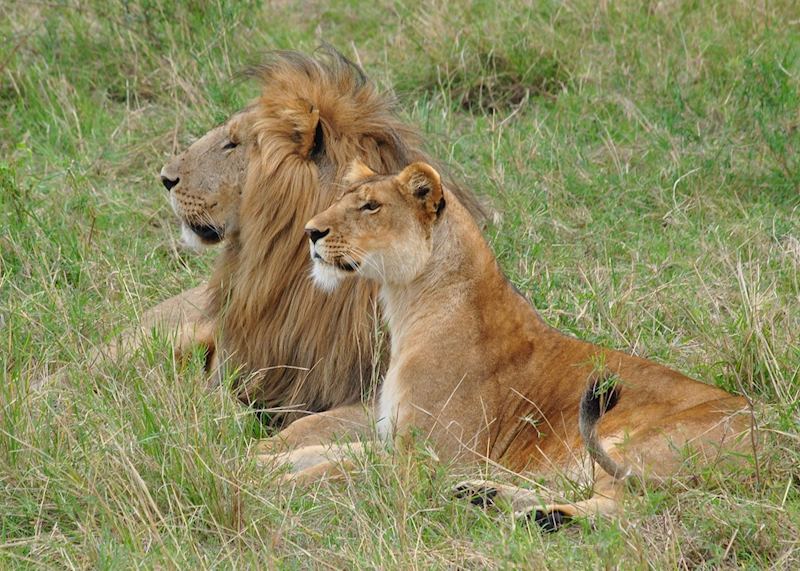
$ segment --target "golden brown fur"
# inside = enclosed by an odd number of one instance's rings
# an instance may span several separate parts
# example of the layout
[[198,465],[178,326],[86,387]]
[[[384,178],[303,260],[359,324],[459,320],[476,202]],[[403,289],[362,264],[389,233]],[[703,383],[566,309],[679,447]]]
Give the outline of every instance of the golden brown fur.
[[[616,512],[623,479],[630,472],[647,477],[669,477],[681,465],[680,453],[688,444],[700,461],[714,462],[726,451],[737,448],[748,425],[744,399],[699,382],[653,362],[577,340],[547,326],[526,299],[505,279],[480,231],[458,199],[442,187],[438,174],[427,164],[413,164],[396,176],[376,176],[363,166],[355,166],[351,174],[357,183],[336,203],[307,223],[317,280],[328,290],[370,280],[381,284],[380,296],[392,341],[390,365],[380,391],[377,418],[379,433],[390,441],[416,428],[428,435],[439,457],[462,462],[489,460],[515,472],[546,474],[558,471],[592,478],[592,462],[586,464],[585,445],[596,462],[595,496],[586,502],[543,506],[531,491],[483,482],[466,483],[461,492],[505,495],[518,511],[530,513],[546,528],[556,527],[563,518],[583,514]],[[317,477],[333,468],[307,460],[320,453],[312,449],[308,455],[298,451],[288,458],[304,468],[296,477]]]
[[[391,100],[378,92],[357,67],[331,49],[314,58],[293,52],[272,53],[268,62],[252,72],[263,86],[260,97],[224,125],[211,132],[161,170],[163,183],[170,189],[172,204],[184,227],[184,238],[194,246],[223,242],[223,250],[203,295],[208,298],[206,315],[199,328],[199,340],[231,371],[237,371],[239,394],[244,401],[275,410],[272,419],[281,424],[297,417],[285,411],[323,411],[358,400],[367,390],[382,357],[376,353],[375,284],[352,282],[330,297],[316,289],[309,278],[310,265],[305,254],[303,223],[315,213],[327,207],[341,191],[341,180],[350,161],[357,156],[379,172],[392,172],[423,156],[416,133],[396,118]],[[470,194],[453,187],[477,215],[481,208]]]

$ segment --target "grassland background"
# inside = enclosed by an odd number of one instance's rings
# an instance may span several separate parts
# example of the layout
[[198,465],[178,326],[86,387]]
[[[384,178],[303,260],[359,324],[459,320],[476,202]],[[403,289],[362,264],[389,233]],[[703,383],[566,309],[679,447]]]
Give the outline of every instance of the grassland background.
[[[0,567],[333,567],[596,568],[795,567],[800,566],[800,440],[798,436],[800,370],[800,7],[793,1],[507,2],[172,2],[167,0],[0,2]],[[710,383],[750,396],[766,443],[755,464],[733,476],[706,471],[628,498],[626,516],[545,536],[504,511],[486,514],[449,498],[453,476],[422,452],[409,461],[375,463],[348,483],[301,491],[278,485],[246,455],[261,427],[225,394],[205,392],[198,360],[182,368],[171,361],[165,340],[154,338],[140,355],[88,368],[85,354],[152,305],[208,276],[215,252],[195,256],[179,249],[176,225],[156,176],[165,160],[255,96],[255,87],[235,75],[269,48],[311,49],[325,39],[362,64],[375,81],[398,95],[402,113],[424,132],[432,154],[449,162],[456,177],[492,201],[503,216],[487,233],[503,267],[552,325],[588,340],[649,357]],[[30,382],[64,366],[70,380],[52,393],[29,395]],[[566,487],[566,497],[577,500],[587,492]]]

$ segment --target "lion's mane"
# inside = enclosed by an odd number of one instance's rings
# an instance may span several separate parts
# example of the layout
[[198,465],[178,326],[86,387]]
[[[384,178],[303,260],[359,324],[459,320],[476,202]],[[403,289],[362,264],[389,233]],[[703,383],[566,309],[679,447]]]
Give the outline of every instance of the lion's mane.
[[[304,225],[313,215],[327,208],[341,191],[343,178],[351,160],[358,157],[378,173],[395,173],[414,160],[431,160],[419,149],[419,136],[395,117],[392,99],[380,94],[357,66],[333,50],[324,50],[313,58],[296,52],[277,52],[253,72],[261,83],[261,94],[250,109],[255,117],[251,125],[253,143],[240,208],[238,226],[229,230],[228,238],[209,283],[210,314],[216,317],[219,330],[218,350],[228,369],[237,368],[237,384],[242,400],[273,410],[272,421],[281,424],[294,419],[297,411],[322,411],[359,400],[368,390],[382,359],[376,345],[378,322],[375,286],[362,280],[351,280],[332,294],[322,292],[312,284]],[[481,208],[473,196],[450,185],[476,215]]]

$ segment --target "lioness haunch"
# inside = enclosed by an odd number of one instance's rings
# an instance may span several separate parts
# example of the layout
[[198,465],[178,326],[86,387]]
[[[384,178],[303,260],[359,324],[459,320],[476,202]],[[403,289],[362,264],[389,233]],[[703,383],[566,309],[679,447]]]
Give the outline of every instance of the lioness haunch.
[[[507,281],[477,226],[457,199],[443,187],[435,169],[423,163],[412,164],[396,176],[378,176],[361,163],[354,163],[346,180],[351,185],[341,199],[307,223],[315,283],[329,290],[350,275],[377,281],[392,343],[390,365],[380,393],[377,412],[378,432],[384,439],[401,438],[413,427],[428,435],[439,457],[459,462],[489,460],[516,472],[539,474],[559,472],[576,477],[593,475],[594,496],[578,503],[544,504],[530,490],[484,481],[468,481],[458,489],[479,504],[503,497],[520,513],[531,515],[544,529],[554,529],[571,516],[616,513],[627,476],[662,478],[675,474],[685,460],[680,453],[688,449],[699,462],[719,462],[721,452],[742,448],[749,424],[745,400],[649,361],[571,338],[548,326],[523,296]],[[302,451],[295,454],[295,478],[317,477],[332,470],[336,464],[301,462]]]

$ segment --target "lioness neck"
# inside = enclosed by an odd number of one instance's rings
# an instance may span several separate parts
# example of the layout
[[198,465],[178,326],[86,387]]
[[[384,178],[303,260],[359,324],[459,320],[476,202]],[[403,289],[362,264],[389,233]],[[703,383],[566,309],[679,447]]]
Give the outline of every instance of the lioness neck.
[[[449,329],[455,328],[463,335],[465,324],[480,334],[483,329],[496,329],[494,322],[502,321],[505,327],[520,327],[520,334],[532,327],[547,328],[532,307],[514,288],[503,275],[490,248],[484,239],[480,230],[467,211],[450,192],[445,192],[447,207],[432,231],[432,254],[426,266],[411,283],[400,285],[388,283],[381,284],[381,298],[384,315],[391,335],[393,356],[404,352],[406,340],[418,345],[422,339],[434,337],[430,342],[436,345]],[[487,299],[486,292],[491,292],[491,298]]]

